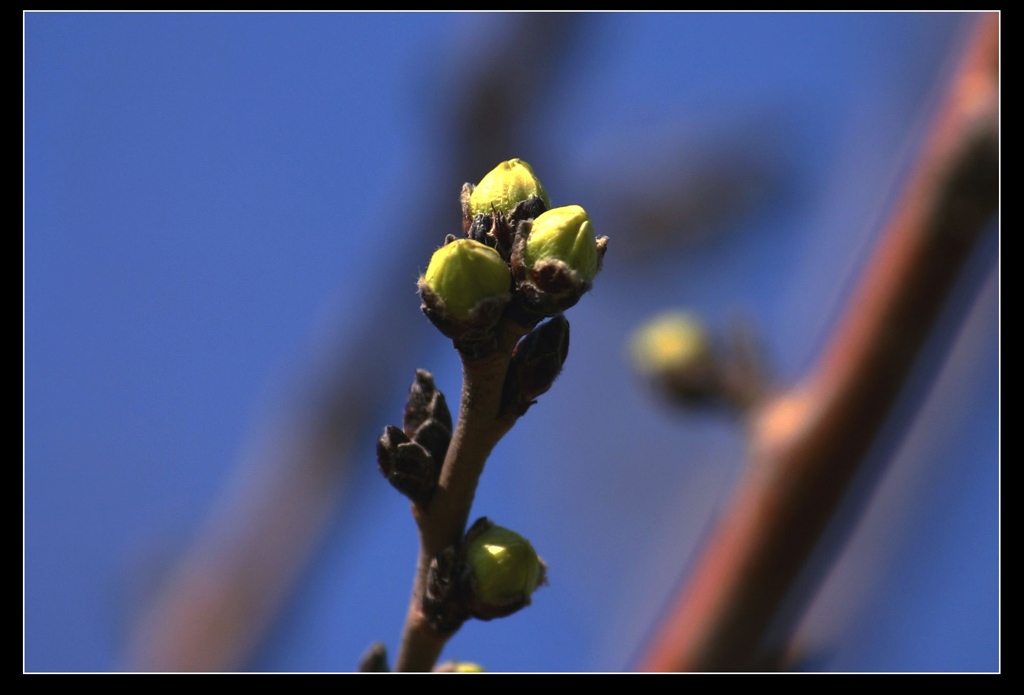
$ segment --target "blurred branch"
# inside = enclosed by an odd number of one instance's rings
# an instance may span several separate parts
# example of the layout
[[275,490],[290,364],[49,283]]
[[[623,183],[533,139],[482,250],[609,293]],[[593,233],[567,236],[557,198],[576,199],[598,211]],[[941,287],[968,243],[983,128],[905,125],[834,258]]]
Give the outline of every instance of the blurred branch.
[[767,199],[781,197],[780,155],[771,145],[779,140],[771,132],[776,129],[769,117],[763,117],[731,127],[718,126],[709,133],[702,129],[697,142],[666,137],[664,142],[643,147],[631,141],[627,152],[614,154],[621,163],[611,173],[601,169],[591,186],[597,198],[615,202],[610,208],[612,229],[629,229],[616,253],[620,263],[631,265],[634,271],[650,272],[650,261],[681,251],[691,251],[721,238]]
[[[347,332],[331,354],[344,355],[349,344],[359,345],[354,361],[332,360],[309,381],[314,386],[289,419],[286,442],[275,451],[261,451],[241,464],[239,481],[229,485],[197,539],[165,581],[130,636],[125,667],[134,670],[183,671],[225,671],[242,669],[265,635],[337,511],[338,502],[353,469],[352,450],[369,429],[369,419],[380,407],[394,368],[404,351],[418,343],[412,334],[427,333],[428,322],[410,318],[418,309],[409,299],[413,287],[391,281],[396,277],[407,277],[443,239],[445,231],[459,227],[458,189],[444,189],[441,182],[460,181],[482,174],[497,161],[520,155],[522,118],[540,97],[580,20],[570,13],[501,17],[502,31],[488,36],[454,99],[453,130],[436,139],[448,143],[438,160],[445,164],[424,181],[428,209],[409,210],[398,219],[418,219],[417,229],[434,231],[395,244],[377,292],[361,292],[361,296],[376,303],[364,324]],[[409,304],[410,314],[394,309]],[[513,47],[516,61],[506,60]]]
[[686,585],[676,599],[639,665],[643,671],[706,671],[758,669],[766,635],[887,418],[951,288],[998,207],[998,14],[983,16],[917,164],[828,348],[802,383],[765,403],[755,415],[750,462],[746,476]]

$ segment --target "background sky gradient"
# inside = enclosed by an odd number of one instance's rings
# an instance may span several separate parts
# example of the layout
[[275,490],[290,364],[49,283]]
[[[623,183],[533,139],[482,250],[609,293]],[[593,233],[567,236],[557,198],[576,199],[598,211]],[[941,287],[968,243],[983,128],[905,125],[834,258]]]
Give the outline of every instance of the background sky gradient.
[[[459,231],[458,189],[489,169],[450,173],[454,110],[477,60],[529,61],[503,38],[523,17],[494,14],[30,13],[25,14],[24,669],[32,671],[117,671],[133,621],[247,459],[294,410],[317,366],[339,353],[353,364],[379,355],[385,374],[334,525],[249,668],[276,671],[351,671],[369,643],[382,639],[394,654],[408,600],[418,541],[405,503],[377,474],[373,444],[385,424],[398,421],[414,367],[431,369],[452,403],[459,388],[459,363],[448,342],[419,315],[414,283],[429,255],[395,273],[393,261],[415,237],[426,248]],[[724,416],[668,412],[629,372],[624,350],[629,333],[648,315],[677,305],[696,309],[717,327],[739,314],[758,328],[782,384],[797,377],[817,356],[905,175],[973,16],[953,13],[589,14],[547,40],[564,42],[518,132],[521,149],[503,154],[531,162],[556,205],[581,204],[611,245],[594,290],[569,312],[573,349],[559,382],[496,448],[472,510],[527,535],[548,563],[550,581],[528,609],[503,621],[466,623],[444,653],[498,671],[628,671],[741,471],[742,427]],[[993,232],[969,264],[861,484],[879,486],[799,629],[800,667],[815,670],[995,670],[999,668],[999,495],[998,246]],[[388,310],[422,323],[399,347],[365,339],[373,299],[384,297]],[[434,190],[449,191],[447,227],[424,226]]]

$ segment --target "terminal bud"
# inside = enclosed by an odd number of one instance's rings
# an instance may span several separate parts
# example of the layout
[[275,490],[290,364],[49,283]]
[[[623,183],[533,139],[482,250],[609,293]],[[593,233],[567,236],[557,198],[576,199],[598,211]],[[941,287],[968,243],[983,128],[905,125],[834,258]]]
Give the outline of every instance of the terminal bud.
[[516,158],[501,163],[486,175],[474,188],[470,189],[466,204],[470,221],[478,215],[490,215],[494,213],[509,215],[518,204],[531,198],[538,197],[544,204],[545,208],[550,208],[550,201],[547,193],[528,162]]

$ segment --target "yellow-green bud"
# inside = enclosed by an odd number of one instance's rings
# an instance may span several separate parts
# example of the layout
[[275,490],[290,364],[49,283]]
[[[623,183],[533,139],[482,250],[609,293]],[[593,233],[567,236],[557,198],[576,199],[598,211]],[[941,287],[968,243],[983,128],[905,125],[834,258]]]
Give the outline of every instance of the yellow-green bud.
[[485,176],[471,193],[469,201],[470,215],[492,214],[492,210],[505,214],[510,213],[518,203],[535,196],[539,197],[547,207],[551,207],[548,195],[529,164],[519,159],[511,159],[500,164]]
[[592,224],[584,209],[576,204],[549,210],[537,217],[534,221],[525,245],[525,266],[532,269],[537,262],[548,259],[557,259],[563,262],[588,282],[596,275],[598,268],[598,251]]
[[654,376],[672,372],[682,372],[705,366],[711,357],[712,348],[705,328],[694,315],[683,312],[669,312],[658,316],[649,321],[634,334],[630,343],[630,352],[635,368],[644,375]]
[[529,603],[529,598],[546,576],[544,565],[528,540],[508,529],[498,526],[492,526],[470,540],[466,549],[466,560],[473,573],[474,602],[485,618],[507,614],[506,607],[514,610]]
[[440,665],[435,668],[435,672],[444,673],[481,673],[486,671],[481,665],[471,662],[461,662],[449,661]]
[[451,317],[460,320],[468,319],[471,310],[482,300],[510,292],[511,274],[505,262],[495,250],[481,243],[468,239],[459,239],[445,245],[434,253],[422,281],[443,301],[445,309]]

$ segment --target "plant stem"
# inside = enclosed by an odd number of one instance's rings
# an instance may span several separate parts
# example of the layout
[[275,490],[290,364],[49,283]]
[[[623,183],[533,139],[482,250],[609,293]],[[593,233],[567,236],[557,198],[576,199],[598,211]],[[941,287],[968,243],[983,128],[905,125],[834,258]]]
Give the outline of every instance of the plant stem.
[[[282,442],[274,446],[257,440],[217,502],[197,538],[173,567],[133,626],[122,662],[128,670],[171,671],[238,671],[246,668],[332,524],[338,524],[338,507],[357,462],[356,443],[373,428],[366,417],[379,409],[390,375],[430,328],[411,304],[408,314],[393,308],[406,303],[408,289],[388,280],[366,292],[369,320],[331,336],[326,365],[312,365],[313,374],[277,431]],[[448,171],[436,170],[431,182],[409,200],[400,217],[415,215],[425,229],[442,229],[450,220],[446,187],[433,183],[457,180],[468,172],[483,172],[523,146],[527,132],[522,126],[571,54],[569,37],[581,31],[585,15],[565,14],[523,14],[501,20],[502,33],[491,37],[497,47],[486,56],[475,50],[465,75],[448,95],[435,83],[448,116],[429,137]],[[405,272],[437,246],[429,235],[411,235],[399,244],[377,276],[391,279]],[[373,345],[374,350],[355,350],[350,358],[346,347]],[[512,48],[519,52],[516,62],[504,58]]]
[[679,595],[639,667],[651,671],[756,670],[768,630],[847,491],[899,393],[949,291],[998,207],[998,14],[984,17],[914,172],[828,348],[806,379],[798,386],[764,404],[755,417],[750,463],[745,478],[684,589]]
[[443,465],[437,490],[426,508],[413,504],[412,509],[419,531],[420,547],[413,592],[396,663],[396,671],[428,671],[433,668],[449,635],[441,635],[430,626],[422,610],[422,605],[430,562],[439,551],[460,541],[465,531],[478,481],[490,452],[518,418],[514,415],[500,415],[502,390],[513,347],[528,330],[522,326],[506,319],[498,327],[499,334],[498,349],[487,357],[477,360],[463,360],[463,380],[458,421]]

